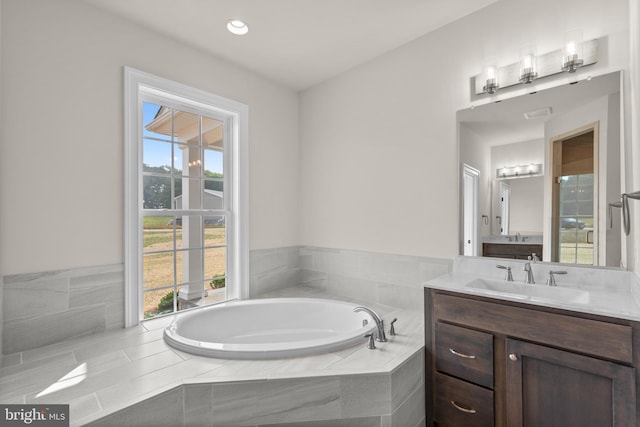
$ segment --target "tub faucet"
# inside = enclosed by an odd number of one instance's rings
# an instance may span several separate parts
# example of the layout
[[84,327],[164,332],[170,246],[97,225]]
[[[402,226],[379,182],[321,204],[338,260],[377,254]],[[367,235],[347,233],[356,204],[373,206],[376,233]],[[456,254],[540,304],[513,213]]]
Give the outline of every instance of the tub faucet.
[[390,323],[390,328],[389,335],[394,336],[396,335],[394,323],[397,321],[397,318],[394,318]]
[[374,338],[374,335],[371,333],[364,335],[364,338],[367,338],[368,340],[367,348],[370,349],[376,349]]
[[384,321],[372,310],[366,307],[359,306],[353,309],[353,311],[356,312],[364,311],[372,317],[376,324],[377,333],[376,336],[376,340],[380,342],[386,342],[387,340],[384,330]]

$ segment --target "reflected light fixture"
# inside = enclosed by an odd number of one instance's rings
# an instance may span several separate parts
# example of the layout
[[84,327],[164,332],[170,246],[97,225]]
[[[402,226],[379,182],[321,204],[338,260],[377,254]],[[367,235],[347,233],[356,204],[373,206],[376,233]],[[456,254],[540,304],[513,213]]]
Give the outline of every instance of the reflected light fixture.
[[485,60],[484,73],[483,71],[485,83],[482,90],[486,93],[491,94],[495,93],[499,87],[498,74],[497,60],[494,56]]
[[527,165],[520,165],[508,167],[501,167],[496,170],[496,178],[500,179],[513,178],[520,178],[540,175],[542,172],[542,164],[536,163],[531,163]]
[[233,19],[235,20],[229,20],[227,23],[227,28],[230,33],[237,35],[244,35],[248,33],[248,27],[246,23],[240,20],[239,20]]
[[536,50],[534,45],[528,45],[521,48],[519,57],[520,59],[520,65],[519,82],[527,84],[531,83],[538,75],[537,71],[537,67]]
[[562,54],[562,71],[572,73],[574,72],[579,68],[583,66],[583,38],[581,30],[573,30],[565,32],[563,35]]

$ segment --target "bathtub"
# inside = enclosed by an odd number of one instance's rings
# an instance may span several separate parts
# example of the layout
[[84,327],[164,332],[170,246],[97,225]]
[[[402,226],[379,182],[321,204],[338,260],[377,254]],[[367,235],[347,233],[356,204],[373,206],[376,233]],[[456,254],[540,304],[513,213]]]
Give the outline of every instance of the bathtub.
[[202,356],[236,359],[265,359],[295,357],[334,351],[358,344],[366,347],[366,339],[362,336],[375,330],[375,323],[370,315],[365,312],[353,312],[358,305],[334,300],[303,298],[273,298],[230,302],[178,314],[176,318],[164,331],[164,340],[171,346],[179,350]]

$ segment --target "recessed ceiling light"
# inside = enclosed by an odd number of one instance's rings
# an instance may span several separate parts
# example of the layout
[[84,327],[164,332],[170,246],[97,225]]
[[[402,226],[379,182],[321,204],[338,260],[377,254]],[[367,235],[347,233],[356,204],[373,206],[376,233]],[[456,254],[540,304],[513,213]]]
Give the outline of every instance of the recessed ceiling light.
[[248,26],[243,21],[239,20],[229,20],[227,23],[227,30],[236,35],[242,35],[247,34],[248,30]]

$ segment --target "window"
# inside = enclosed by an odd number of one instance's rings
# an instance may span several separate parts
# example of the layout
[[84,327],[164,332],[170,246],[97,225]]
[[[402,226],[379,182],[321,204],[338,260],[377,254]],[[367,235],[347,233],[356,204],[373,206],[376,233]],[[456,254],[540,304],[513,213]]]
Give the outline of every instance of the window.
[[247,109],[244,105],[131,69],[125,68],[126,184],[125,247],[126,325],[131,326],[143,319],[191,308],[248,296],[247,197],[247,152],[246,147]]

